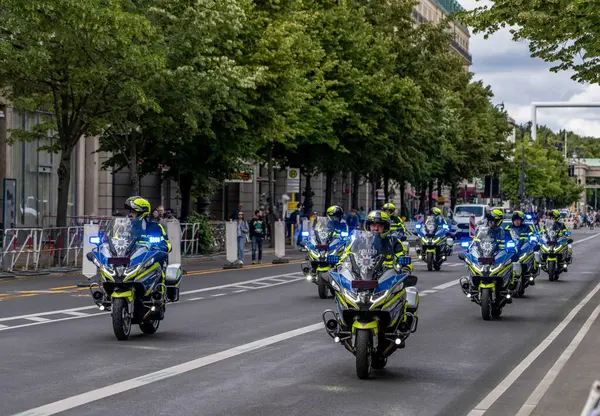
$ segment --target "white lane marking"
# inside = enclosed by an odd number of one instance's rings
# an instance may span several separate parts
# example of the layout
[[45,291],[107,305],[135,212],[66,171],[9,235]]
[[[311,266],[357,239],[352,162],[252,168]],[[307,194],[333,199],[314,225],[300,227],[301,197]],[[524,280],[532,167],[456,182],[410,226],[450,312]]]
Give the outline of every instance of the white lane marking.
[[253,282],[250,284],[255,285],[259,287],[263,287],[268,286],[271,284],[267,282]]
[[470,412],[467,416],[479,416],[484,414],[524,372],[545,350],[560,334],[574,318],[578,313],[600,289],[600,282],[595,288],[576,306],[572,310],[556,328],[524,359]]
[[255,351],[261,348],[322,329],[324,323],[318,323],[259,340],[203,357],[161,370],[74,396],[70,397],[39,407],[22,412],[14,416],[49,416],[75,408],[95,401],[109,397],[162,380],[180,375],[236,356]]
[[457,267],[465,264],[463,263],[453,263],[455,264],[450,264],[449,267]]
[[[109,312],[99,312],[98,310],[97,306],[87,306],[89,307],[84,307],[53,311],[39,313],[5,318],[0,318],[0,322],[11,321],[21,319],[26,319],[36,321],[34,323],[10,326],[0,324],[0,331],[15,329],[38,325],[88,317],[93,317],[106,314]],[[276,277],[292,277],[292,279],[284,281],[267,286],[260,286],[251,288],[247,288],[254,290],[272,287],[304,280],[304,277],[293,277],[300,273],[292,273],[287,275],[279,275]],[[74,315],[74,313],[82,310],[91,310],[96,311],[99,313],[94,313],[84,314],[67,318],[53,319],[48,319],[40,318],[40,316],[44,316],[58,314]],[[180,295],[199,292],[200,291],[208,291],[223,287],[224,286],[218,286],[204,289],[181,292]],[[234,283],[233,285],[225,285],[225,287],[236,287]],[[194,299],[199,300],[204,298],[200,297]],[[240,293],[238,290],[231,293]],[[264,280],[269,278],[262,278],[258,280]],[[189,301],[193,299],[185,299]]]
[[282,282],[287,282],[287,280],[277,279],[269,279],[269,282],[281,283]]
[[564,366],[575,351],[588,332],[600,313],[600,305],[596,307],[596,308],[573,339],[569,345],[563,352],[551,369],[547,373],[539,384],[520,409],[516,416],[529,416],[534,410],[541,400]]
[[45,322],[50,321],[50,319],[41,317],[33,316],[24,319],[29,320],[36,322]]
[[221,294],[217,294],[209,295],[212,297],[216,297],[225,296],[225,294],[223,293],[219,293]]
[[580,243],[591,239],[596,237],[600,234],[595,234],[595,235],[585,238],[581,240],[578,240],[573,243],[573,245],[579,244]]
[[[245,290],[254,290],[259,288],[257,287],[251,287],[245,286],[237,285],[232,288],[243,288]],[[235,293],[237,292],[232,292]]]
[[419,293],[419,297],[423,297],[429,295],[426,293]]
[[459,283],[459,279],[458,279],[451,281],[434,287],[431,289],[440,290],[446,289],[448,288],[456,285]]
[[72,312],[85,310],[98,309],[97,306],[86,306],[88,307],[83,307],[67,309],[63,310],[52,311],[25,315],[8,317],[4,318],[0,318],[0,322],[21,319],[26,319],[32,317],[36,317],[49,315],[56,314],[60,314],[68,312]]
[[[0,322],[2,322],[20,319],[26,319],[32,317],[37,317],[58,314],[65,314],[69,312],[75,312],[87,310],[98,310],[97,306],[86,306],[84,307],[72,308],[63,310],[59,310],[23,315],[0,318]],[[180,295],[186,295],[200,292],[216,290],[221,288],[236,287],[245,283],[253,282],[252,280],[243,282],[200,289],[180,292]],[[299,273],[290,273],[288,274],[278,275],[262,278],[256,280],[263,280],[271,278],[284,277],[292,277]],[[295,279],[293,280],[286,280],[286,283],[294,282],[301,279]],[[258,287],[254,288],[245,288],[248,289],[257,289]]]
[[[228,288],[241,286],[247,284],[255,284],[259,282],[273,278],[286,277],[291,277],[299,273],[286,273],[288,274],[283,274],[266,277],[258,279],[234,283],[206,288],[186,291],[187,292],[181,292],[180,295],[185,295],[189,294],[200,293],[208,291],[215,291],[213,290]],[[290,283],[295,280],[289,280]]]
[[[100,313],[85,315],[87,316],[77,316],[65,318],[55,319],[43,322],[34,322],[29,324],[25,324],[13,326],[5,326],[4,328],[0,327],[0,331],[12,330],[15,329],[52,323],[71,320],[97,316],[106,314],[109,312],[98,312]],[[95,306],[94,309],[98,309]]]
[[424,290],[418,294],[421,296],[423,296],[421,295],[432,293],[436,293],[436,290]]
[[248,290],[243,289],[241,290],[234,291],[231,293],[241,293],[246,291]]
[[90,316],[90,314],[88,313],[79,312],[73,311],[69,311],[71,312],[64,312],[63,314],[74,316]]
[[189,301],[202,300],[205,298],[203,297],[194,297],[196,298],[191,298],[187,300]]

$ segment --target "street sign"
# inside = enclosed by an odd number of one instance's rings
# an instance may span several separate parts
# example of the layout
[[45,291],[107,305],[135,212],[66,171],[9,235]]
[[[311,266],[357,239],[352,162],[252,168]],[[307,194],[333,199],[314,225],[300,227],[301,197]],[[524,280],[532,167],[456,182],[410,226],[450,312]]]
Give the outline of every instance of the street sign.
[[483,180],[478,178],[475,181],[476,193],[483,193],[485,189]]
[[445,198],[443,196],[439,196],[437,202],[440,204],[444,204],[445,202]]
[[385,200],[385,194],[383,189],[377,189],[376,192],[376,199],[379,200]]
[[287,168],[286,193],[300,193],[300,170],[297,168]]

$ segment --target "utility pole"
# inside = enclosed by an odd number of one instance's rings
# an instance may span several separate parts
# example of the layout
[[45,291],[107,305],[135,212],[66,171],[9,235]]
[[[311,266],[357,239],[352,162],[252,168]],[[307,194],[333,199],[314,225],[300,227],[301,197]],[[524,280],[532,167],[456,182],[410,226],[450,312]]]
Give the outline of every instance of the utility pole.
[[524,129],[521,125],[520,128],[522,135],[522,155],[521,162],[520,185],[520,193],[521,205],[521,209],[525,209],[525,138]]

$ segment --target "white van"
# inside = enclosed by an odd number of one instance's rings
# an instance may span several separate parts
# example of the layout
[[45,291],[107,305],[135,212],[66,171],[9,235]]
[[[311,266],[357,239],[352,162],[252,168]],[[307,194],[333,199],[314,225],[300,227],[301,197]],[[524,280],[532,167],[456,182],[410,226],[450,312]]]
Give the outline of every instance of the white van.
[[490,210],[490,207],[487,205],[481,205],[469,204],[467,205],[459,205],[455,206],[453,219],[455,220],[457,224],[459,237],[466,233],[468,236],[469,230],[469,223],[471,214],[475,215],[475,222],[477,223],[483,220],[487,214]]

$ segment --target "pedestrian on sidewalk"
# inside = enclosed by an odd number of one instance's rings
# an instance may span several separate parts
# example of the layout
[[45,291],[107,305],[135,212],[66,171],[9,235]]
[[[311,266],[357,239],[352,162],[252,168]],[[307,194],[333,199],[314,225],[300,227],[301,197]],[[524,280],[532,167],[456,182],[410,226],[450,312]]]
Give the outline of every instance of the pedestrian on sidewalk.
[[263,214],[261,210],[256,210],[253,217],[249,223],[250,235],[252,242],[252,264],[256,264],[256,252],[258,248],[258,263],[262,265],[263,242],[265,235],[265,222],[263,218]]
[[237,229],[238,251],[238,260],[243,266],[244,252],[245,244],[247,240],[249,231],[248,223],[244,220],[244,216],[243,212],[238,212],[237,223]]

